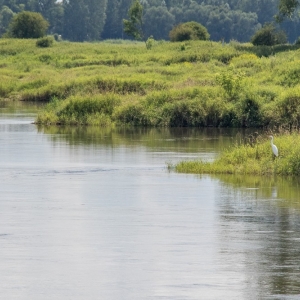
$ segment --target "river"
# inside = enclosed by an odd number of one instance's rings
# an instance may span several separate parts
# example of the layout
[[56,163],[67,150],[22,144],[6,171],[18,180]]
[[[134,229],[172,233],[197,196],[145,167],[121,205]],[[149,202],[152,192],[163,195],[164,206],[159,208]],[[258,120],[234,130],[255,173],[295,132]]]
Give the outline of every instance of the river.
[[254,133],[250,131],[215,129],[114,129],[63,127],[39,127],[33,124],[36,110],[20,105],[12,108],[2,104],[0,111],[0,289],[1,299],[35,300],[62,299],[116,300],[155,299],[300,299],[300,183],[297,179],[238,176],[203,176],[180,174],[168,169],[168,165],[187,159],[214,159],[222,149]]

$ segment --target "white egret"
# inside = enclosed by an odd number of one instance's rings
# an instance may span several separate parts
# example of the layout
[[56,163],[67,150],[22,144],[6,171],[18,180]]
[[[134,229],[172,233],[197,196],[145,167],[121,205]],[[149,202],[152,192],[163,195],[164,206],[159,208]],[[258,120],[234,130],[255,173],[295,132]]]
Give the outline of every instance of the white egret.
[[278,157],[278,150],[277,146],[273,144],[273,138],[274,140],[273,136],[269,136],[271,140],[271,146],[273,154],[277,157]]

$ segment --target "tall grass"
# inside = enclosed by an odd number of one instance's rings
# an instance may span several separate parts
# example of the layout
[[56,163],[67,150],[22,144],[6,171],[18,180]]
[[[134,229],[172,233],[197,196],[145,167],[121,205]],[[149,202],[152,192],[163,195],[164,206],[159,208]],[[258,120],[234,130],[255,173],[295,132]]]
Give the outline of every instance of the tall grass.
[[197,161],[189,161],[181,162],[175,166],[178,172],[202,174],[240,174],[263,175],[300,175],[300,139],[299,132],[294,132],[294,133],[275,136],[274,142],[279,150],[279,157],[275,158],[271,150],[270,140],[266,137],[259,137],[255,143],[249,143],[241,145],[236,145],[226,150],[213,162]]

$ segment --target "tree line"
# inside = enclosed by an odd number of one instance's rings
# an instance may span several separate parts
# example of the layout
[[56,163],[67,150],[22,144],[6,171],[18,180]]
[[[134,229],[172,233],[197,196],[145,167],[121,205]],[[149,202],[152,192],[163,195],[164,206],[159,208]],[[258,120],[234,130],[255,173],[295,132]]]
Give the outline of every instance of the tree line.
[[[142,24],[143,33],[142,40],[152,36],[157,40],[163,39],[168,40],[170,30],[177,24],[191,21],[195,21],[206,27],[212,40],[237,40],[243,42],[249,41],[252,35],[267,22],[281,21],[278,26],[286,32],[290,42],[294,42],[298,38],[300,30],[300,19],[297,12],[299,4],[297,0],[178,0],[138,0],[143,7],[142,14]],[[64,0],[60,1],[54,0],[0,0],[0,36],[6,31],[14,15],[23,11],[39,12],[49,23],[49,33],[62,35],[63,39],[74,41],[91,41],[105,39],[131,38],[124,31],[124,19],[128,19],[128,12],[134,0]]]

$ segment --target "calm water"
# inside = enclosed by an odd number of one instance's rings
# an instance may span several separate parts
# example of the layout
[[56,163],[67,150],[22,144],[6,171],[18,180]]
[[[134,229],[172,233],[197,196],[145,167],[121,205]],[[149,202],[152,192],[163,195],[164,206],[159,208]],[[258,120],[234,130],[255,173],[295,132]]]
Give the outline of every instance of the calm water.
[[0,289],[1,299],[35,300],[60,299],[102,299],[106,300],[137,299],[300,299],[300,190],[298,181],[279,178],[238,177],[230,176],[201,176],[178,174],[168,171],[165,163],[189,159],[203,158],[211,160],[225,147],[251,133],[235,131],[207,129],[157,129],[113,130],[89,128],[39,128],[31,123],[35,115],[23,109],[11,110],[4,108],[0,112]]

